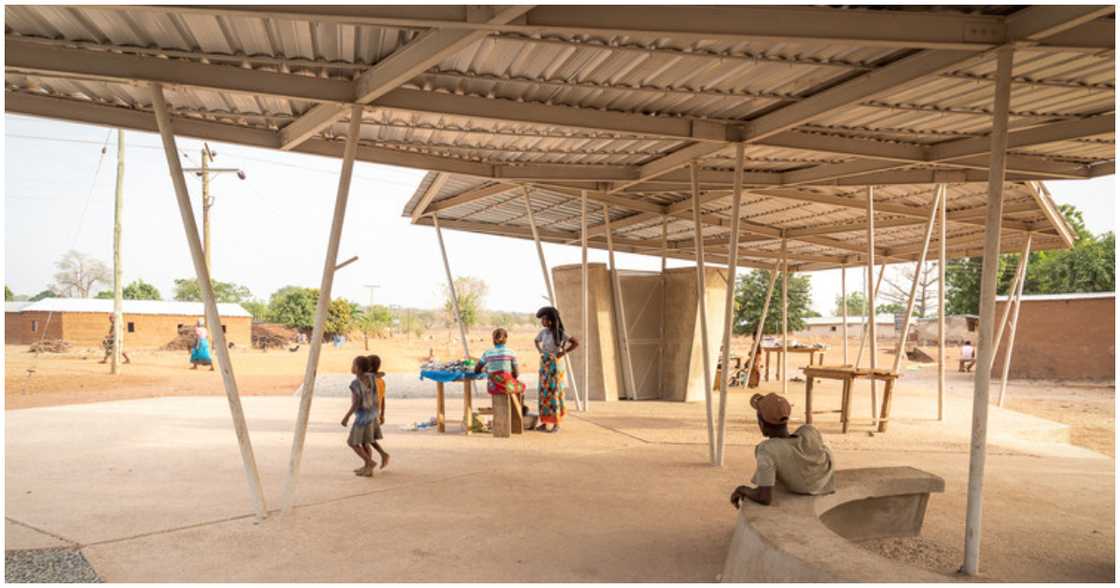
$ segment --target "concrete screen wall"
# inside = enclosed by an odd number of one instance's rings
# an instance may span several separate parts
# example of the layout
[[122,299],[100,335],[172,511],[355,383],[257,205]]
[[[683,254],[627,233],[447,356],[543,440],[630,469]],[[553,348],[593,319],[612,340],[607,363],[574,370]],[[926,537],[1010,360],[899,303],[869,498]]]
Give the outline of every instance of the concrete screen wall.
[[[695,267],[670,269],[665,273],[622,271],[620,285],[622,292],[635,379],[638,384],[635,391],[636,399],[657,399],[681,401],[699,401],[704,399],[701,343]],[[618,318],[608,268],[601,264],[589,264],[589,304],[591,311],[590,334],[582,334],[581,273],[579,265],[557,266],[553,271],[558,306],[564,318],[567,330],[580,338],[583,348],[571,356],[577,384],[582,384],[584,353],[590,353],[590,399],[595,400],[619,400],[623,394],[623,355],[616,322]],[[723,325],[726,271],[708,267],[706,277],[710,352],[713,372],[717,363]]]

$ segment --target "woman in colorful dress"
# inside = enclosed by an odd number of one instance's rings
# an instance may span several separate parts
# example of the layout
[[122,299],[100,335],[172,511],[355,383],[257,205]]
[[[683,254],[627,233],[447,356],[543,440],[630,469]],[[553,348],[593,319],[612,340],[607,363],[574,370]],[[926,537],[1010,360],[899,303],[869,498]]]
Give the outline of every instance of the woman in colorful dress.
[[214,371],[213,362],[210,353],[208,335],[208,331],[204,325],[203,319],[198,319],[195,329],[195,343],[191,351],[190,360],[193,369],[197,369],[199,365],[205,365],[210,367],[210,371]]
[[538,390],[538,405],[541,425],[536,430],[553,433],[559,432],[559,423],[566,414],[564,403],[564,392],[566,375],[561,360],[564,356],[578,348],[579,342],[565,332],[558,310],[553,307],[543,307],[535,314],[541,321],[542,329],[533,342],[541,355]]

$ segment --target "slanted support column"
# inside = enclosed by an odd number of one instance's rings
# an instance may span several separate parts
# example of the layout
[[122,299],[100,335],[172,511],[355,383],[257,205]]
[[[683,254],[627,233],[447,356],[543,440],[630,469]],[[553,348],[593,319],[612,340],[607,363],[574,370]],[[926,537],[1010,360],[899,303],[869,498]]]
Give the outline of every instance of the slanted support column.
[[764,303],[758,323],[756,327],[754,337],[747,365],[748,381],[750,375],[753,371],[756,355],[761,344],[761,337],[763,336],[765,323],[768,316],[768,312],[779,273],[784,271],[781,260],[778,260],[775,264],[771,274]]
[[1023,252],[1016,267],[1016,271],[1008,291],[1008,303],[1003,310],[999,324],[995,334],[994,349],[992,357],[993,361],[996,353],[1000,347],[1004,333],[1007,327],[1010,318],[1012,306],[1011,302],[1014,297],[1016,292],[1021,290],[1021,285],[1025,282],[1027,261],[1029,255],[1031,244],[1031,237],[1028,231]]
[[609,266],[612,278],[612,286],[616,301],[616,321],[625,368],[624,378],[628,383],[628,398],[636,398],[637,381],[635,381],[630,351],[629,338],[619,269],[616,264],[613,243],[613,232],[610,226],[609,207],[603,204],[604,226],[608,246]]
[[782,282],[782,302],[781,306],[782,330],[782,345],[783,349],[781,366],[782,382],[782,395],[788,397],[788,357],[789,353],[788,342],[788,277],[789,273],[787,243],[787,239],[782,239],[781,246]]
[[[1021,260],[1022,270],[1022,276],[1014,293],[1014,308],[1011,320],[1009,337],[1007,349],[1005,353],[1000,383],[1000,391],[997,402],[1000,407],[1004,406],[1007,383],[1017,327],[1023,293],[1028,266],[1031,247],[1032,234],[1028,231],[1023,256]],[[1008,306],[1012,305],[1012,296],[1008,296]],[[998,351],[998,342],[996,350]]]
[[1004,46],[997,49],[997,69],[991,138],[991,159],[980,297],[980,319],[977,365],[975,372],[966,519],[964,561],[961,572],[975,576],[979,571],[983,482],[986,459],[986,445],[990,381],[992,360],[995,350],[993,346],[995,301],[1000,250],[1000,240],[1006,160],[1008,120],[1010,98],[1013,46]]
[[[523,194],[527,216],[536,248],[542,273],[546,287],[550,305],[556,307],[556,299],[552,281],[550,275],[535,221],[528,187],[523,187]],[[584,408],[584,404],[575,381],[570,355],[564,354],[564,358],[566,372],[572,375],[569,380],[578,410],[582,412]]]
[[728,261],[724,329],[722,344],[719,415],[717,445],[717,465],[722,466],[724,462],[726,419],[726,410],[730,373],[729,364],[731,340],[735,317],[734,306],[741,217],[740,211],[743,186],[743,172],[745,148],[744,143],[736,143],[734,185]]
[[922,247],[919,257],[915,265],[915,270],[904,318],[903,327],[901,331],[891,372],[898,373],[906,350],[906,341],[912,321],[912,317],[922,268],[925,264],[931,239],[933,234],[933,230],[940,208],[940,202],[942,197],[941,188],[935,189]]
[[298,481],[320,355],[326,319],[329,311],[334,274],[336,268],[339,245],[348,198],[361,123],[362,110],[360,106],[353,106],[350,113],[350,119],[330,232],[317,304],[316,315],[301,394],[282,507],[284,513],[289,513],[294,503],[296,485]]
[[946,352],[945,348],[946,322],[945,316],[946,292],[946,255],[948,186],[942,184],[942,196],[939,208],[940,212],[939,227],[940,232],[938,269],[939,273],[938,284],[939,293],[938,300],[938,390],[937,417],[939,422],[944,421],[944,411],[946,380]]
[[[869,281],[868,288],[873,294],[868,300],[869,344],[870,369],[874,373],[877,366],[877,329],[875,317],[875,300],[879,285],[872,289],[870,284],[871,270],[874,264],[875,257],[874,212],[874,186],[867,186],[867,243],[868,277]],[[872,377],[869,378],[872,421],[873,426],[877,428],[879,421],[877,406],[876,379]],[[885,271],[885,264],[880,273],[880,279]]]
[[581,191],[580,203],[581,207],[581,286],[582,332],[585,338],[583,353],[583,376],[582,389],[584,396],[584,404],[585,410],[589,410],[590,406],[589,398],[590,380],[590,340],[589,279],[588,254],[587,196],[586,191]]
[[841,265],[842,315],[842,365],[848,365],[848,310],[846,280],[847,265],[846,262]]
[[[875,282],[873,289],[867,295],[868,289],[871,285],[871,279],[873,275],[873,269],[869,265],[866,271],[865,293],[869,301],[869,304],[872,310],[880,287],[884,277],[886,263],[884,262],[880,265],[878,277]],[[865,316],[861,337],[860,345],[858,349],[855,364],[857,368],[862,364],[862,357],[867,340],[871,324],[874,320],[875,316],[872,314]]]
[[454,282],[453,276],[450,270],[446,248],[442,236],[442,231],[439,222],[437,213],[432,215],[434,229],[435,229],[444,267],[455,318],[459,326],[460,335],[464,356],[469,358],[470,354],[466,327],[463,321]]
[[237,439],[250,494],[257,518],[262,519],[267,516],[267,507],[260,478],[229,355],[208,270],[179,157],[170,116],[161,85],[154,84],[150,88],[153,108],[194,267],[202,295],[207,323],[211,326],[211,333]]
[[698,180],[698,165],[694,160],[689,167],[692,198],[692,206],[694,226],[694,240],[696,244],[697,290],[701,336],[703,375],[706,410],[706,418],[710,463],[717,465],[713,413],[713,390],[706,305],[706,277],[704,255],[704,237],[702,231],[702,219],[699,185]]

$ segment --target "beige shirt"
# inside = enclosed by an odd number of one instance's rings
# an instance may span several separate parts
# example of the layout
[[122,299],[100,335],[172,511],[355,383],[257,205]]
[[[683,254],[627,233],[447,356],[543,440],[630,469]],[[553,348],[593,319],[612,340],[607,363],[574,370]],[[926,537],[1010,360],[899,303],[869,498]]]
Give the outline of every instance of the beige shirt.
[[779,479],[785,488],[794,493],[814,495],[827,494],[835,491],[834,470],[832,455],[816,428],[811,425],[803,425],[787,438],[770,438],[758,444],[755,451],[757,468],[751,482],[757,486],[775,486]]

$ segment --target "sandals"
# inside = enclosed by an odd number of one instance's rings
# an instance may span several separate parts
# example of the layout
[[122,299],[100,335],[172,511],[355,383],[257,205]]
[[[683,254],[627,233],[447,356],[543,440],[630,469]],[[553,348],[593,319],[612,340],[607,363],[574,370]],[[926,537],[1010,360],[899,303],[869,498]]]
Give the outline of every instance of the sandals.
[[543,424],[538,426],[535,430],[539,432],[547,432],[548,430],[546,425]]
[[559,431],[559,426],[557,425],[555,425],[552,429],[547,431],[549,433],[558,433]]

